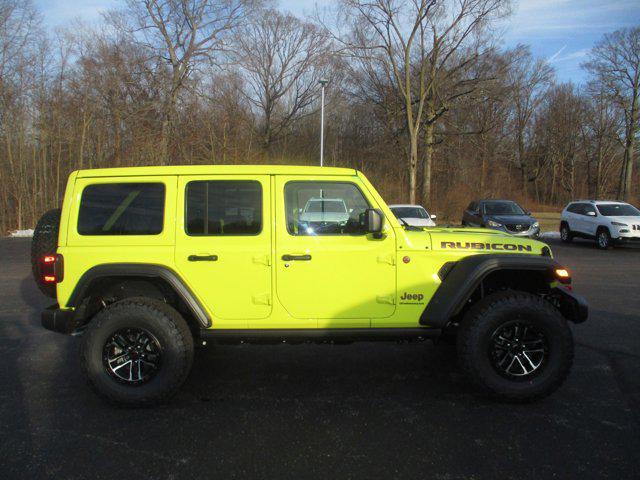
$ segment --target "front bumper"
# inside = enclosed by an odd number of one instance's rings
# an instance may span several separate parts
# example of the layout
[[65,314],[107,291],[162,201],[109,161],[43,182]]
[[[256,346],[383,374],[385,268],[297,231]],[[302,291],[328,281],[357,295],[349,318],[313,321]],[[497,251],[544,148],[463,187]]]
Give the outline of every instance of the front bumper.
[[560,285],[554,289],[554,294],[558,299],[558,306],[563,316],[575,323],[581,323],[587,320],[588,316],[588,306],[584,297],[575,293],[572,289],[564,285]]
[[56,332],[66,334],[72,334],[78,326],[76,319],[75,311],[71,310],[64,310],[59,308],[58,304],[53,304],[41,313],[41,323],[44,328]]
[[631,237],[623,236],[621,235],[620,237],[613,239],[616,244],[627,245],[640,245],[640,237]]

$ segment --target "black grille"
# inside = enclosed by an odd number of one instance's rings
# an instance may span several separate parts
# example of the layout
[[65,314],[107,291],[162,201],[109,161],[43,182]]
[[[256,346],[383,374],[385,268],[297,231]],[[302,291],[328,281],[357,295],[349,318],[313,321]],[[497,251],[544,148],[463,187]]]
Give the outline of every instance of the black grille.
[[528,230],[530,228],[530,224],[528,223],[519,223],[515,224],[505,224],[506,228],[510,231],[516,232],[520,232]]

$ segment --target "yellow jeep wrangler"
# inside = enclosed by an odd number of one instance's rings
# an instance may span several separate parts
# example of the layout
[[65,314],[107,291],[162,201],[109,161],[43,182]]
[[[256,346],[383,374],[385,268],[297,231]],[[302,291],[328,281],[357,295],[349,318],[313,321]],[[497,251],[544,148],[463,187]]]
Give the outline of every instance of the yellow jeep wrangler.
[[62,209],[46,213],[37,224],[32,245],[32,265],[37,284],[58,302],[41,314],[44,328],[82,337],[80,361],[90,383],[99,394],[116,403],[135,405],[159,403],[175,393],[190,372],[195,344],[242,342],[284,343],[443,339],[456,342],[460,366],[481,390],[505,400],[524,401],[540,398],[556,389],[567,376],[573,357],[573,339],[566,321],[581,322],[588,316],[585,301],[571,290],[569,272],[554,261],[546,244],[490,230],[463,228],[418,228],[401,225],[363,174],[350,168],[247,166],[176,166],[81,170],[70,174]]

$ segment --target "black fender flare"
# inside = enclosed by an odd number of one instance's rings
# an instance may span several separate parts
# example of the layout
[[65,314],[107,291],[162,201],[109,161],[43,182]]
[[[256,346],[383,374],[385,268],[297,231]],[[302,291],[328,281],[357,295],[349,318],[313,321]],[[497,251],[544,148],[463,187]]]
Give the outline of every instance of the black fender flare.
[[[542,273],[547,278],[550,284],[558,280],[555,274],[555,269],[561,268],[560,264],[549,257],[528,255],[510,254],[480,254],[466,257],[454,263],[445,264],[438,273],[442,282],[420,316],[420,325],[436,328],[445,328],[453,316],[460,312],[472,294],[488,274],[499,270],[505,270],[535,272]],[[586,303],[582,298],[579,310],[584,318],[570,320],[583,322],[586,317]],[[564,295],[569,301],[578,295],[568,296]]]
[[77,283],[67,302],[67,307],[77,308],[85,297],[87,291],[94,281],[102,278],[113,277],[130,277],[159,278],[165,281],[185,304],[203,328],[209,328],[211,324],[211,319],[202,305],[191,290],[175,271],[163,265],[151,264],[123,263],[103,264],[95,266],[85,272]]

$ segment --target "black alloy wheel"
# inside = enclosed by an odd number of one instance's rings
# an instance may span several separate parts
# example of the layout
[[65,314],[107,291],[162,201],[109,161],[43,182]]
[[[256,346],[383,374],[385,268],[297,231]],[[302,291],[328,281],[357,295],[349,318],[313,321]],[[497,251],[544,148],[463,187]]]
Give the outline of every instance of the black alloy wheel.
[[489,346],[489,354],[493,368],[501,375],[514,380],[527,380],[543,369],[548,353],[548,342],[543,332],[527,322],[519,320],[503,324],[493,332]]
[[119,329],[111,335],[106,342],[103,349],[103,364],[108,374],[119,382],[131,385],[141,385],[151,380],[160,369],[162,358],[162,350],[159,342],[155,336],[146,330],[138,328]]

